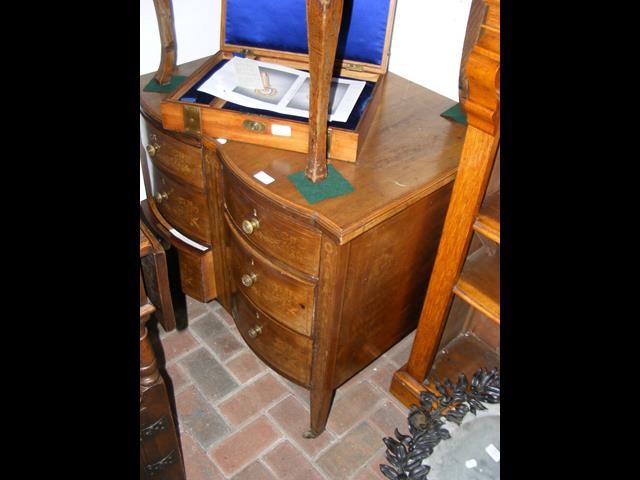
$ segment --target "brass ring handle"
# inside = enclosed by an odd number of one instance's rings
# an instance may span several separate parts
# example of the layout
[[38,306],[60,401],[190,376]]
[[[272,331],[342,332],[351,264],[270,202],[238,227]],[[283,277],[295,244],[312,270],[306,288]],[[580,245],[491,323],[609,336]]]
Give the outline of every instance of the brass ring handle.
[[154,198],[158,204],[159,204],[166,200],[168,200],[168,194],[165,192],[157,192]]
[[251,328],[248,330],[248,334],[251,338],[255,338],[260,334],[262,333],[262,327],[258,325],[254,326],[256,327]]
[[251,273],[242,275],[241,280],[242,284],[247,287],[251,287],[257,280],[257,276],[255,273],[251,272]]
[[244,220],[242,223],[242,230],[248,235],[253,234],[254,230],[258,229],[260,225],[259,220],[255,217],[253,217],[249,220]]
[[147,153],[148,151],[149,156],[154,157],[157,152],[158,149],[160,149],[160,145],[156,143],[154,144],[148,144],[146,147]]

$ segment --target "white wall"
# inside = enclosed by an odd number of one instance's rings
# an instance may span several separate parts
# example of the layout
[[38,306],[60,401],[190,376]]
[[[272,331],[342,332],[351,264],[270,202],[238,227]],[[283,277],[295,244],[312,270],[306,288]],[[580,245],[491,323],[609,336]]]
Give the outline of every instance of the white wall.
[[[457,102],[459,65],[471,0],[397,0],[396,15],[393,30],[389,67],[390,71],[451,99]],[[210,55],[219,50],[220,11],[221,0],[173,0],[174,16],[178,50],[177,64],[183,63]],[[140,75],[157,70],[160,60],[160,43],[156,17],[152,0],[140,0]],[[141,177],[140,186],[141,200],[145,198],[144,187]]]

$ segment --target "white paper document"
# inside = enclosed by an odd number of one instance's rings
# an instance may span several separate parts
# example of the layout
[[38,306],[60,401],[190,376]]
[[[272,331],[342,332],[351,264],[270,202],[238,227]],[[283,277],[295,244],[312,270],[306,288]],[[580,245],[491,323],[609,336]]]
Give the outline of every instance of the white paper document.
[[[308,72],[269,63],[234,56],[197,89],[201,91],[230,102],[252,108],[263,109],[280,113],[309,118],[309,76]],[[333,78],[329,98],[329,121],[346,122],[350,115],[365,85],[364,81],[341,78]]]

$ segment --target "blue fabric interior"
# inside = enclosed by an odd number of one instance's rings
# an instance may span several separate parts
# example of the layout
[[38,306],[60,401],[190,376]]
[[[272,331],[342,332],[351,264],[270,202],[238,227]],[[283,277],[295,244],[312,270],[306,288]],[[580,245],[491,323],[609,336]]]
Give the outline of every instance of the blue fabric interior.
[[[351,114],[346,122],[328,122],[329,126],[351,130],[355,130],[356,127],[371,98],[375,83],[367,81],[357,101]],[[225,64],[228,60],[222,60],[211,69],[208,73],[180,98],[181,101],[185,101],[208,105],[215,97],[209,94],[197,90],[211,75]],[[252,114],[265,115],[271,117],[304,122],[308,122],[307,118],[282,114],[266,110],[251,108],[235,104],[227,101],[222,108],[223,109]]]
[[[226,0],[225,43],[230,44],[302,53],[308,53],[305,0]],[[336,55],[337,59],[355,60],[380,65],[382,60],[389,8],[389,0],[344,0],[343,9],[343,17]]]

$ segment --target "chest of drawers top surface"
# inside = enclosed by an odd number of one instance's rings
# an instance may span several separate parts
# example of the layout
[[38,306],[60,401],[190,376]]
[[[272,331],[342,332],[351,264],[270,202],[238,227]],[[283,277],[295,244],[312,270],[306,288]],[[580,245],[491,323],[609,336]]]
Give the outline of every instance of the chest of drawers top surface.
[[[451,100],[434,93],[391,73],[385,82],[381,106],[356,164],[337,161],[331,163],[354,188],[354,192],[310,205],[287,178],[290,174],[304,170],[307,160],[304,154],[229,141],[223,145],[215,144],[225,165],[254,189],[272,199],[282,207],[307,217],[320,226],[340,243],[345,243],[450,182],[454,179],[466,128],[439,115],[453,104]],[[276,180],[265,186],[252,176],[262,170]]]
[[[224,162],[237,176],[257,191],[271,198],[282,207],[293,211],[319,225],[340,243],[347,242],[453,180],[462,148],[466,127],[440,116],[442,112],[451,106],[453,101],[390,72],[384,82],[379,110],[356,163],[333,161],[333,165],[354,186],[355,192],[309,205],[286,176],[305,169],[306,154],[230,141],[223,145],[212,139],[203,139],[204,144],[210,144],[218,150]],[[167,94],[145,92],[142,89],[151,78],[150,74],[141,77],[141,109],[149,117],[160,124],[160,102]],[[179,66],[178,74],[187,75],[198,67],[206,58]],[[274,182],[267,186],[254,179],[253,175],[262,170],[274,178]]]

